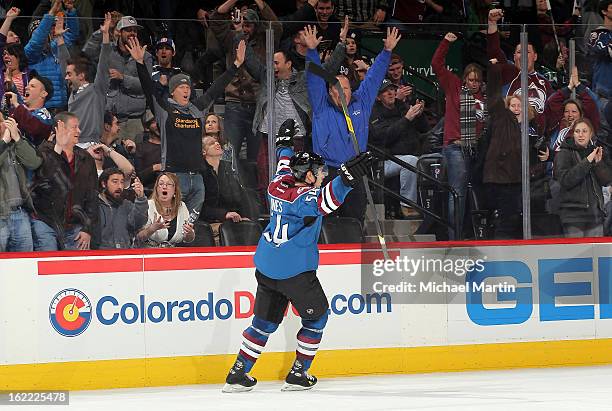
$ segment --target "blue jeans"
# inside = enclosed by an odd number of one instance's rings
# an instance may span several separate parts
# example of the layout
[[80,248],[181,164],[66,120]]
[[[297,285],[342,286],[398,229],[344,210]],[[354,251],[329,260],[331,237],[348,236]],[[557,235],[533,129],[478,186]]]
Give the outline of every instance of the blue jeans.
[[612,110],[609,106],[609,99],[603,96],[599,96],[600,121],[600,130],[598,134],[603,136],[608,135],[612,128],[612,124],[609,124],[608,121],[607,111]]
[[[399,165],[392,161],[387,160],[384,164],[384,170],[385,178],[400,175],[400,187],[399,194],[402,196],[415,202],[417,201],[417,174]],[[416,167],[418,157],[410,155],[401,155],[397,158]],[[407,206],[407,204],[402,204],[402,206]]]
[[[449,193],[449,201],[448,210],[450,223],[454,228],[455,220],[455,207],[459,206],[459,232],[462,232],[464,219],[467,188],[470,179],[472,164],[472,160],[469,156],[465,156],[460,145],[452,143],[443,148],[442,152],[445,161],[449,185],[457,192],[459,199],[459,204],[456,206],[453,198]],[[449,239],[453,241],[456,237],[453,229],[449,229]]]
[[0,252],[29,252],[33,251],[33,242],[29,215],[22,207],[12,212],[5,218],[0,218]]
[[[34,245],[34,251],[55,251],[59,250],[58,235],[54,229],[41,220],[33,219],[31,221],[32,234]],[[64,249],[69,250],[78,250],[78,247],[75,238],[80,232],[82,227],[79,225],[75,225],[71,228],[65,230],[63,239],[64,245]]]
[[224,133],[226,137],[233,145],[237,158],[239,158],[243,141],[246,139],[247,145],[247,160],[256,161],[260,141],[252,132],[253,123],[255,112],[255,104],[249,105],[245,105],[231,101],[226,103],[225,107],[224,122]]
[[205,194],[205,189],[202,175],[198,173],[176,173],[179,180],[182,200],[186,205],[190,213],[194,210],[200,211],[204,202]]

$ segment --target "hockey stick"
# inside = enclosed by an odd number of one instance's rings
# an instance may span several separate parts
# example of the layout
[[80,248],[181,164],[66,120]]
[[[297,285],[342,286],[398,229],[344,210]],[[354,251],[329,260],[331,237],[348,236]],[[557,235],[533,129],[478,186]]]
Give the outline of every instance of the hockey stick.
[[[309,62],[307,68],[310,73],[321,78],[334,87],[339,94],[342,109],[351,138],[356,155],[360,155],[360,150],[351,119],[348,112],[348,108],[344,92],[338,80],[335,75],[329,72],[320,65]],[[363,183],[365,187],[367,200],[373,211],[373,216],[378,238],[385,260],[390,260],[381,225],[376,210],[370,188],[369,187],[367,176],[363,175]]]
[[552,8],[550,2],[550,0],[546,0],[547,12],[548,13],[551,20],[553,33],[557,48],[559,54],[561,54],[561,50],[560,43],[558,37],[554,19],[552,12]]

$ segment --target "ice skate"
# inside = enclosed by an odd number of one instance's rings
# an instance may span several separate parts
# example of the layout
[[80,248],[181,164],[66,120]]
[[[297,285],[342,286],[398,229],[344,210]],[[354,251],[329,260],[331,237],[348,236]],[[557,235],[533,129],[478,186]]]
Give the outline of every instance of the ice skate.
[[257,382],[255,378],[244,372],[244,365],[241,360],[236,360],[236,363],[232,367],[229,372],[226,378],[226,383],[222,390],[223,393],[244,392],[250,391],[253,389]]
[[281,389],[281,391],[295,391],[308,390],[312,388],[317,382],[317,378],[302,370],[302,366],[300,362],[296,360],[294,365],[285,379],[285,383]]

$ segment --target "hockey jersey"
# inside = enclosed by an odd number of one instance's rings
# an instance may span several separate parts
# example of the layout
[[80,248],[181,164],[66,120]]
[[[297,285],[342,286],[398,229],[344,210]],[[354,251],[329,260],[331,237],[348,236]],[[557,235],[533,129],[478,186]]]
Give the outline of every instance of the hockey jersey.
[[277,153],[279,161],[276,173],[268,188],[267,194],[270,206],[270,222],[263,232],[258,244],[254,258],[256,268],[267,277],[274,279],[287,279],[307,271],[316,270],[319,262],[319,254],[317,245],[322,223],[322,217],[334,211],[341,205],[351,188],[343,183],[339,175],[320,189],[310,186],[297,186],[288,164],[293,152],[290,148],[278,148]]

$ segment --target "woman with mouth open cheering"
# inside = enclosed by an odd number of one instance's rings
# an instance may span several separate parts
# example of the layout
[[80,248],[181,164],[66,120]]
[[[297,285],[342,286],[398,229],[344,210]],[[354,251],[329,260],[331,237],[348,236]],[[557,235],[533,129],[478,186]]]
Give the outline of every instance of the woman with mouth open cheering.
[[195,233],[193,228],[193,224],[189,223],[189,212],[185,204],[182,200],[178,177],[172,173],[165,172],[160,174],[156,181],[152,195],[148,202],[148,219],[146,224],[142,230],[137,234],[137,239],[149,247],[172,247],[182,242],[189,243],[195,239]]

